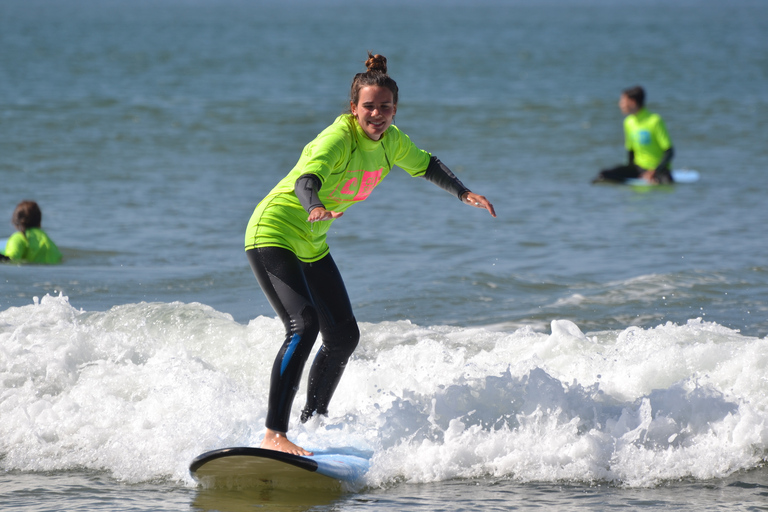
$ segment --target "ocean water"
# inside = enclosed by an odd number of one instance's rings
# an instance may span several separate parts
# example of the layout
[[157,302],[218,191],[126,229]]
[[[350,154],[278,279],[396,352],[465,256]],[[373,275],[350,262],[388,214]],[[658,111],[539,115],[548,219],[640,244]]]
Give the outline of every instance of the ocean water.
[[[66,256],[62,266],[0,265],[0,506],[8,510],[416,510],[768,510],[768,274],[764,195],[768,162],[768,5],[761,1],[457,0],[384,3],[220,0],[6,0],[0,4],[0,213],[0,239],[11,235],[10,215],[20,199],[35,199],[44,211],[43,225]],[[300,426],[295,415],[290,436],[316,451],[339,446],[373,453],[367,477],[335,496],[286,496],[275,493],[198,488],[186,469],[196,454],[227,445],[258,445],[263,432],[268,374],[283,331],[249,270],[242,248],[245,225],[255,205],[294,164],[302,147],[346,108],[350,78],[362,69],[368,49],[386,55],[401,93],[396,124],[420,146],[441,158],[469,187],[493,201],[499,218],[463,205],[437,188],[395,170],[369,199],[335,222],[329,241],[361,324],[362,338],[324,420]],[[663,114],[676,150],[675,167],[699,170],[700,182],[648,189],[589,184],[597,170],[625,161],[618,93],[637,82],[647,88],[649,109]]]

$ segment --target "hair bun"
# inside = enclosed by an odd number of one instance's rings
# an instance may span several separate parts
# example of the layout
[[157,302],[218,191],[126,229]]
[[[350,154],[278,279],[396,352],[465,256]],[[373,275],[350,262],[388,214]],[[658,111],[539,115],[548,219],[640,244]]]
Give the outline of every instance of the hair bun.
[[378,54],[374,55],[369,52],[368,53],[369,58],[367,59],[365,64],[368,72],[379,72],[385,74],[387,73],[387,59],[382,55]]
[[350,105],[357,105],[360,98],[360,92],[362,88],[372,86],[388,88],[392,93],[394,105],[398,105],[398,87],[396,83],[387,73],[387,58],[379,54],[374,55],[369,50],[368,59],[364,62],[368,71],[358,73],[354,76],[350,90]]

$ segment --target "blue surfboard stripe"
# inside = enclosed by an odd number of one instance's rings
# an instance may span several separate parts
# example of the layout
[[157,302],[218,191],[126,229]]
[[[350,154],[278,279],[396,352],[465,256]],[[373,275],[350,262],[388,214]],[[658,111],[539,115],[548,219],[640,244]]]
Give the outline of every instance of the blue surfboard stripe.
[[341,454],[318,454],[307,458],[314,460],[318,466],[316,472],[339,480],[350,481],[355,481],[363,477],[370,467],[370,462],[368,459],[353,455]]

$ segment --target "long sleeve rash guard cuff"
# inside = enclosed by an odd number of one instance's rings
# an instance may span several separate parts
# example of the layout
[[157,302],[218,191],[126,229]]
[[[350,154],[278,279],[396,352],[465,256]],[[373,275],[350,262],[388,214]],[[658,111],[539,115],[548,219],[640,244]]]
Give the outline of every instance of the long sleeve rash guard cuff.
[[316,175],[310,174],[304,174],[297,179],[294,186],[294,191],[302,206],[308,213],[318,207],[325,207],[319,198],[319,191],[321,187],[320,179]]
[[450,169],[445,166],[437,157],[432,156],[424,175],[424,178],[450,193],[456,195],[461,200],[464,193],[469,192],[469,190],[453,173]]

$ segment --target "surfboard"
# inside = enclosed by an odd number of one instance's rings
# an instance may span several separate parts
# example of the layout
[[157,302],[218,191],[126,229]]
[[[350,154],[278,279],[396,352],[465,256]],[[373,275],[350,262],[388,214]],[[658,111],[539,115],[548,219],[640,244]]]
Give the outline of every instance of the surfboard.
[[341,453],[319,453],[312,456],[300,456],[253,447],[231,447],[209,451],[198,456],[190,463],[189,470],[193,478],[207,488],[217,487],[238,488],[266,487],[280,489],[315,489],[334,490],[341,489],[342,482],[351,482],[361,479],[368,469],[370,463],[368,458],[357,455]]
[[[680,169],[676,170],[672,170],[671,173],[675,184],[692,183],[698,182],[700,178],[700,174],[698,171],[690,169]],[[625,181],[625,184],[636,187],[639,186],[644,187],[655,186],[659,185],[651,183],[643,179],[638,178],[636,179],[629,179]]]

